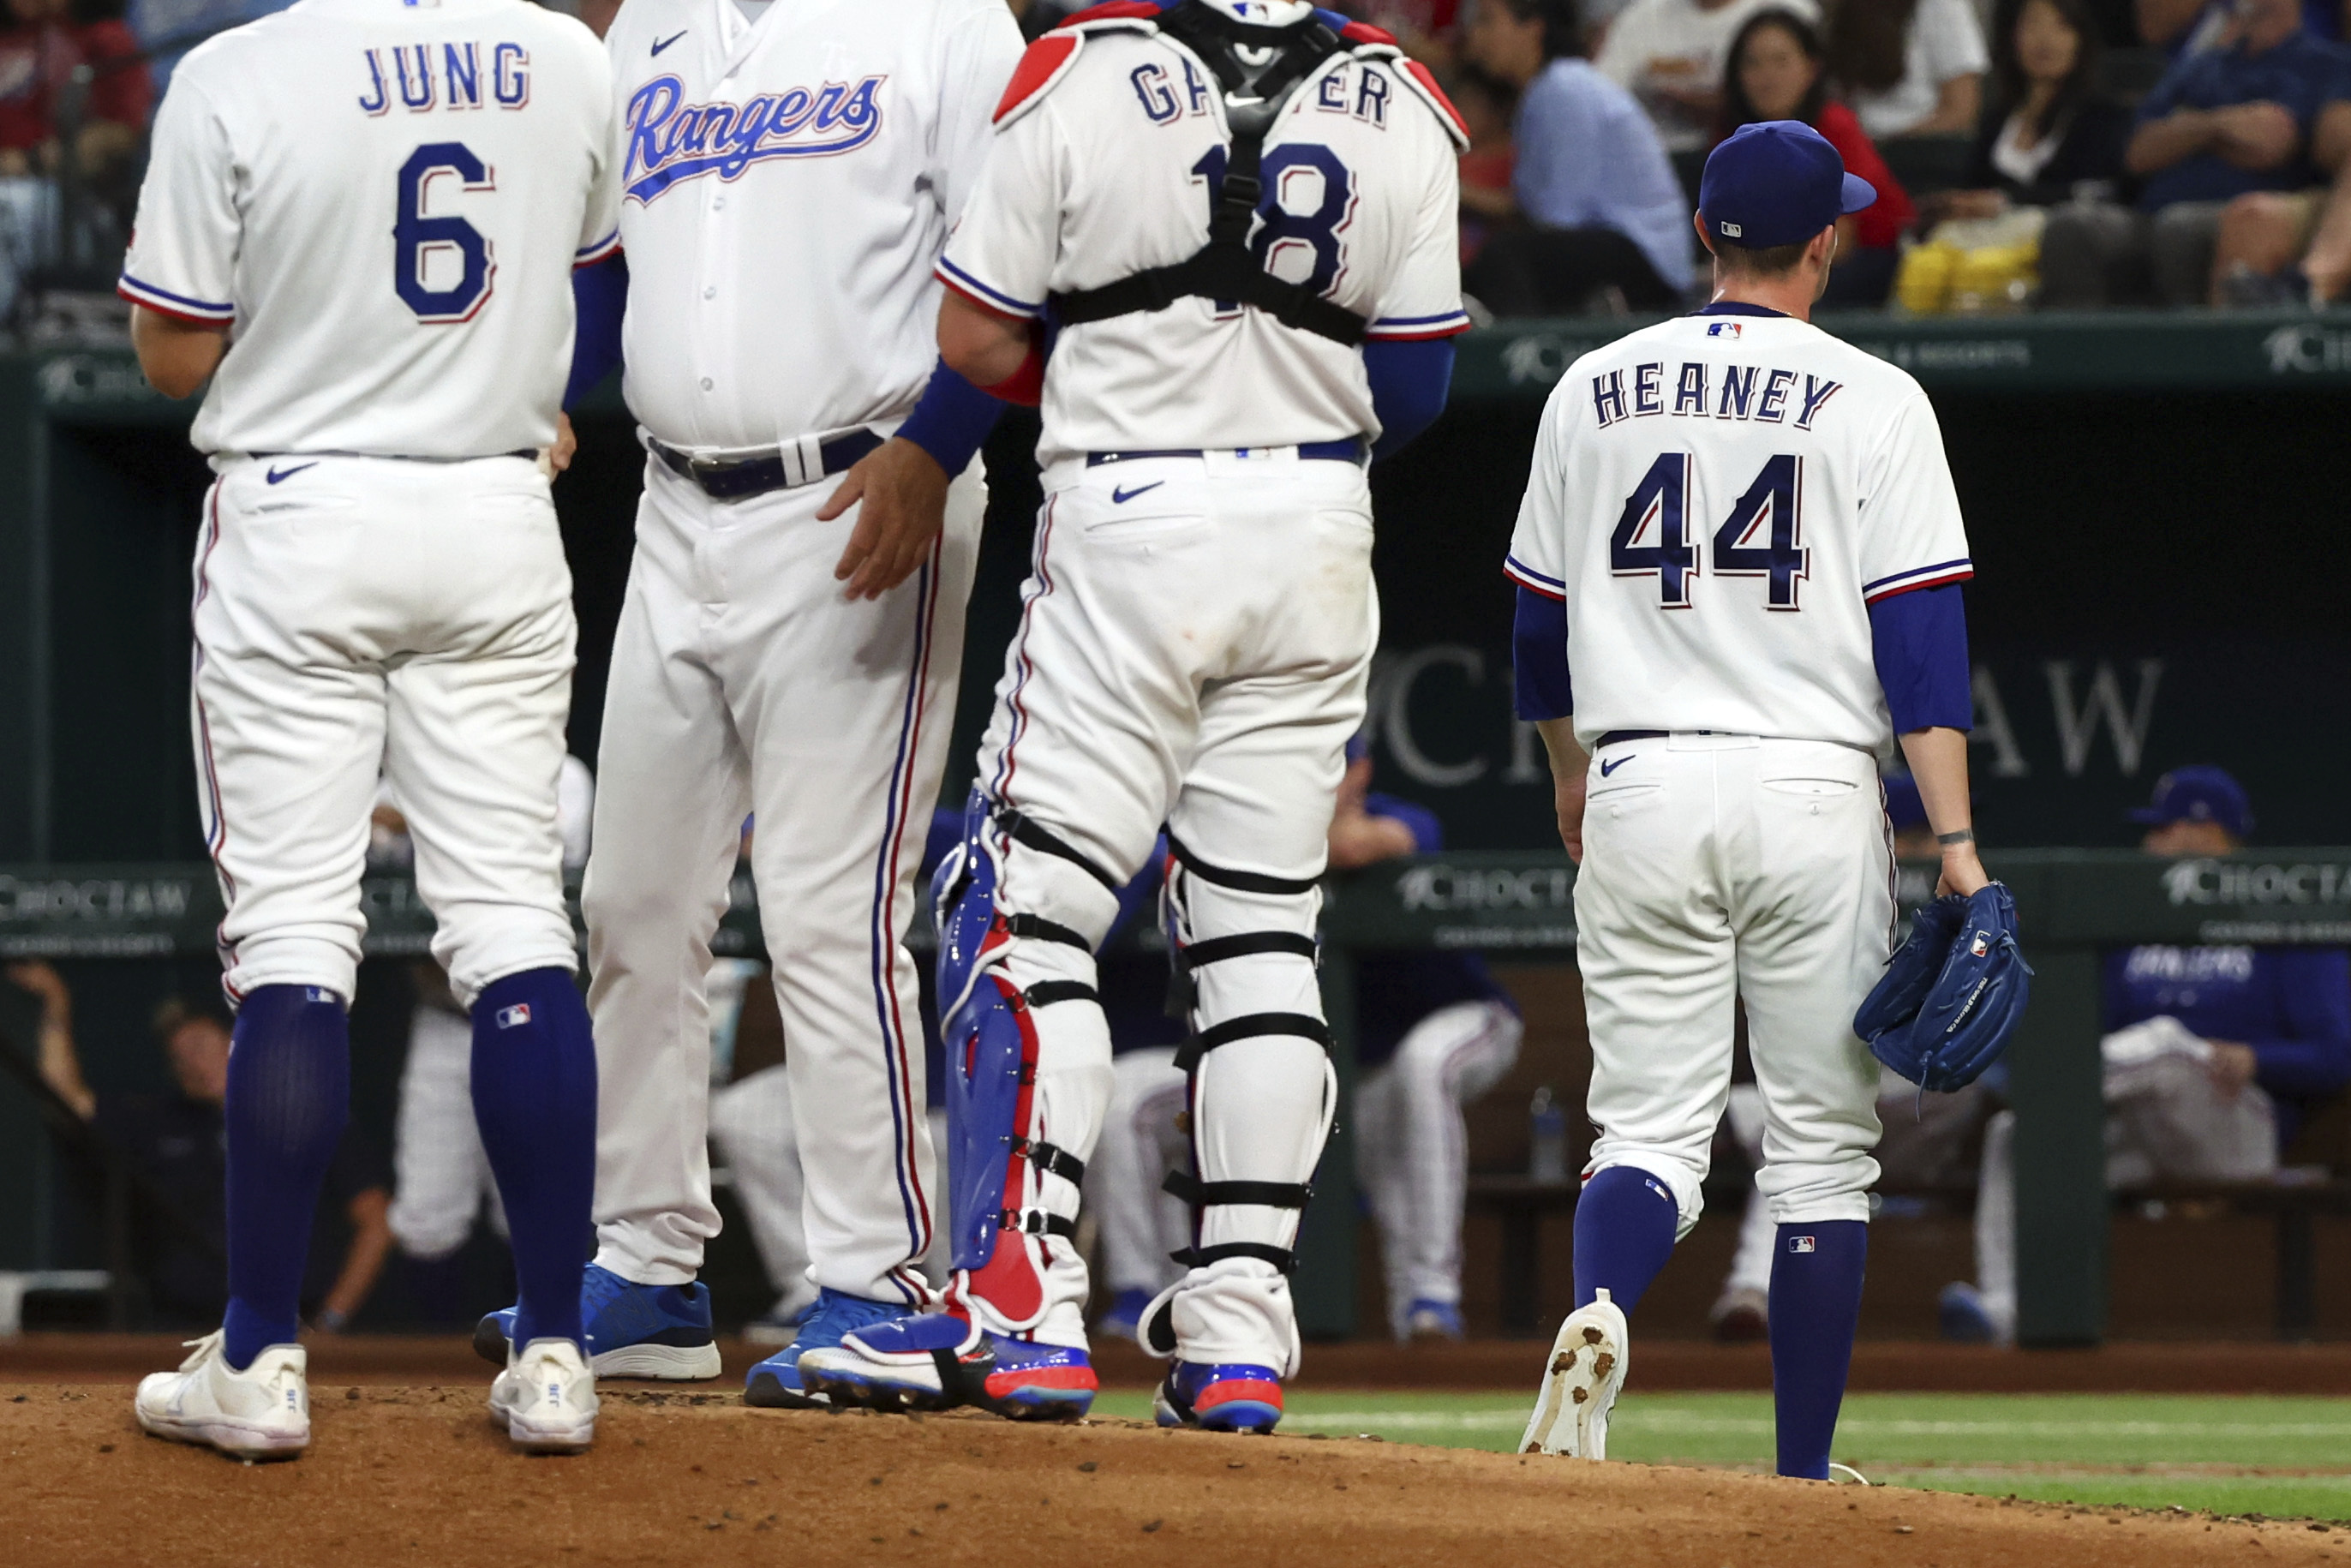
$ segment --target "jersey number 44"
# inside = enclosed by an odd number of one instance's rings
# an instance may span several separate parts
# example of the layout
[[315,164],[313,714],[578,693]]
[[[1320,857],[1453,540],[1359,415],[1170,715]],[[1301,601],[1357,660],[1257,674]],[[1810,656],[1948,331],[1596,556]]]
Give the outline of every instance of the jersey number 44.
[[[1809,575],[1810,552],[1802,540],[1802,457],[1781,453],[1768,458],[1710,538],[1711,575],[1722,578],[1760,578],[1767,580],[1766,605],[1772,611],[1801,611],[1801,586]],[[1622,578],[1655,577],[1658,580],[1660,607],[1668,611],[1690,608],[1694,586],[1702,570],[1700,545],[1691,531],[1688,507],[1694,456],[1688,452],[1667,452],[1656,458],[1625,501],[1609,543],[1612,575]]]

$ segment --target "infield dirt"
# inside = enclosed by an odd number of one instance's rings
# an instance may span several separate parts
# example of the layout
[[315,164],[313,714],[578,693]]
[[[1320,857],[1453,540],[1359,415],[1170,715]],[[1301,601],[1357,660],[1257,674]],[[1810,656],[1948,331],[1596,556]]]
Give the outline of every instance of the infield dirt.
[[1135,1563],[1540,1564],[1779,1568],[2260,1563],[2351,1561],[2351,1531],[1768,1479],[1715,1471],[1560,1461],[1338,1438],[1235,1438],[1112,1421],[1038,1428],[968,1415],[914,1418],[749,1410],[733,1396],[608,1387],[595,1452],[577,1458],[523,1458],[485,1416],[484,1386],[365,1386],[313,1383],[314,1447],[300,1461],[254,1467],[142,1436],[122,1384],[0,1386],[0,1559],[13,1564],[421,1564],[491,1568],[543,1563],[1019,1563],[1023,1568]]

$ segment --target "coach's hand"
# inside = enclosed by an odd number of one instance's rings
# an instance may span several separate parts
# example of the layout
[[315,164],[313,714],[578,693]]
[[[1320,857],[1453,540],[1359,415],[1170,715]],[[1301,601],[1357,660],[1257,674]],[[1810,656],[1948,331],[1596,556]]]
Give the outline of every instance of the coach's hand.
[[877,598],[903,581],[925,559],[941,530],[949,477],[938,462],[915,443],[893,437],[854,465],[817,515],[819,521],[833,521],[853,506],[861,507],[847,547],[835,568],[835,579],[848,583],[843,595],[851,601]]

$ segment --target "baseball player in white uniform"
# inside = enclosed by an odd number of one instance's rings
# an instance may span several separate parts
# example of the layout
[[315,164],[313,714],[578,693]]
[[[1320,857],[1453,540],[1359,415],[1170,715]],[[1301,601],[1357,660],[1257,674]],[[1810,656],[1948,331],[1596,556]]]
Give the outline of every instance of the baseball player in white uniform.
[[1960,582],[1973,572],[1934,412],[1912,377],[1808,324],[1835,253],[1835,220],[1876,198],[1818,133],[1792,120],[1743,127],[1708,157],[1697,225],[1715,259],[1715,300],[1696,313],[1631,334],[1573,364],[1547,405],[1507,570],[1519,587],[1518,712],[1539,725],[1552,758],[1562,837],[1577,862],[1578,952],[1594,1058],[1587,1112],[1598,1130],[1575,1217],[1576,1307],[1562,1328],[1522,1448],[1599,1459],[1629,1354],[1625,1317],[1698,1213],[1709,1145],[1730,1087],[1734,998],[1743,1000],[1766,1121],[1760,1183],[1779,1222],[1769,1305],[1781,1473],[1823,1479],[1851,1352],[1865,1260],[1878,1071],[1851,1022],[1891,950],[1893,875],[1877,767],[1898,736],[1943,851],[1943,889],[1969,894],[1986,883],[1970,831],[1965,746],[1972,716]]
[[[1009,1416],[1076,1416],[1095,1391],[1081,1316],[1088,1270],[1071,1239],[1083,1174],[1112,1092],[1111,1049],[1092,956],[1164,821],[1171,846],[1165,908],[1195,997],[1189,1045],[1197,1220],[1188,1271],[1144,1315],[1144,1342],[1174,1358],[1160,1418],[1254,1430],[1272,1426],[1299,1349],[1288,1281],[1298,1223],[1332,1111],[1332,1076],[1312,954],[1326,831],[1376,636],[1366,444],[1408,434],[1441,406],[1451,333],[1462,328],[1455,219],[1458,122],[1432,84],[1383,34],[1288,0],[1130,0],[1085,13],[1032,46],[1005,98],[987,172],[941,261],[943,352],[978,384],[1010,389],[1042,371],[1044,513],[960,851],[941,866],[941,1001],[953,1153],[948,1201],[956,1269],[944,1311],[856,1332],[800,1363],[810,1386],[884,1407],[974,1403]],[[1038,325],[1050,308],[1061,329],[1048,363]]]
[[141,1384],[136,1413],[146,1430],[254,1458],[298,1454],[310,1436],[296,1302],[319,1181],[348,1115],[350,1004],[365,927],[358,892],[380,772],[406,810],[419,887],[439,924],[433,950],[473,1019],[472,1103],[513,1231],[522,1322],[490,1403],[519,1448],[565,1452],[589,1446],[597,1404],[580,1343],[579,1244],[590,1214],[596,1066],[562,887],[557,793],[575,650],[569,577],[539,451],[553,445],[572,338],[571,268],[611,249],[616,219],[610,71],[593,37],[576,21],[517,0],[303,0],[190,52],[162,104],[120,292],[133,303],[133,344],[158,389],[183,397],[213,377],[192,434],[214,468],[194,566],[193,720],[204,824],[227,908],[219,936],[236,1020],[226,1107],[229,1308],[183,1367]]
[[[914,960],[903,948],[918,861],[945,761],[985,490],[973,457],[1002,405],[936,365],[935,262],[987,155],[988,116],[1019,57],[1019,29],[1001,0],[867,0],[855,5],[734,0],[632,0],[611,26],[627,286],[619,344],[624,393],[649,450],[634,559],[616,640],[599,761],[595,843],[583,890],[606,1106],[597,1153],[597,1253],[582,1289],[591,1351],[606,1374],[707,1378],[721,1370],[698,1269],[717,1228],[706,1151],[709,1031],[705,981],[747,811],[758,821],[751,859],[785,1036],[805,1191],[805,1236],[819,1295],[793,1347],[749,1370],[746,1395],[754,1404],[802,1405],[799,1352],[932,1300],[914,1263],[931,1245],[933,1168]],[[502,1354],[502,1316],[477,1333],[477,1349]]]

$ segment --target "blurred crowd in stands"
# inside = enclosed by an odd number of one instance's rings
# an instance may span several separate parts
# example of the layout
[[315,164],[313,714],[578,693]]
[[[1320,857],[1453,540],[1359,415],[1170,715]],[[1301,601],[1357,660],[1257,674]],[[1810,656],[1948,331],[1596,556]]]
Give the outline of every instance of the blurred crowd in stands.
[[[1706,152],[1740,124],[1788,117],[1811,122],[1882,193],[1876,206],[1846,219],[1829,306],[1928,314],[2164,306],[2325,307],[2351,289],[2351,0],[1328,0],[1332,6],[1391,29],[1447,83],[1475,138],[1460,163],[1465,286],[1485,318],[1669,311],[1703,296],[1708,277],[1690,217]],[[128,230],[149,119],[178,56],[208,34],[281,8],[291,0],[0,0],[0,326],[36,341],[119,315],[101,308]],[[1032,36],[1083,6],[1076,0],[1008,0]],[[619,0],[546,0],[602,31]]]

